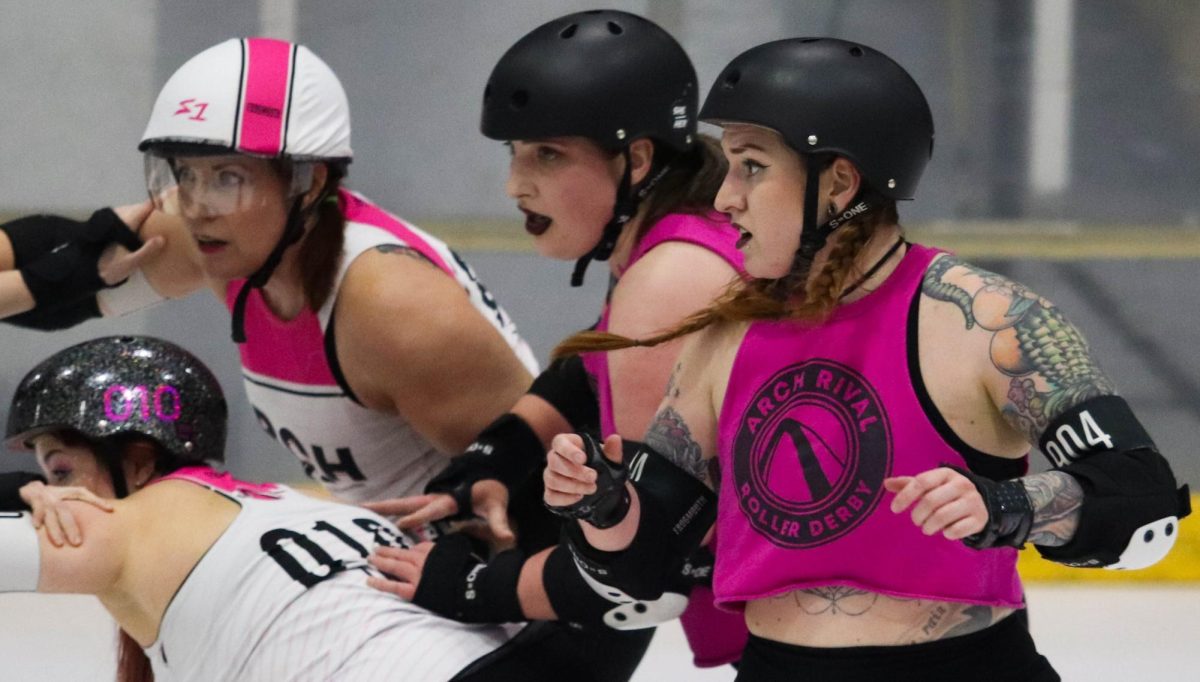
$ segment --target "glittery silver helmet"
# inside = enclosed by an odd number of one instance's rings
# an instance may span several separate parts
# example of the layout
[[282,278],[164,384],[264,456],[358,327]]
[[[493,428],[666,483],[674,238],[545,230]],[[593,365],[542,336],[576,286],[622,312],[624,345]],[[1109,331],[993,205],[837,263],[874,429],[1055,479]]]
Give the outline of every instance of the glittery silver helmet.
[[116,336],[95,339],[64,349],[40,363],[26,375],[17,388],[10,407],[5,441],[10,449],[30,450],[29,441],[39,434],[62,429],[73,429],[94,440],[132,432],[152,438],[184,463],[223,462],[228,410],[220,385],[209,369],[196,356],[169,342],[148,336]]

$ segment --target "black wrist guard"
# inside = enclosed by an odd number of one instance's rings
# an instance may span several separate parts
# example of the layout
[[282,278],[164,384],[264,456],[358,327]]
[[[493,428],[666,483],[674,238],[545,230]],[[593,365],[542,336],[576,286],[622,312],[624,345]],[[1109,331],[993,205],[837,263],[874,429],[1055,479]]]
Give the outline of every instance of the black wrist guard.
[[588,454],[587,466],[597,471],[596,491],[583,497],[579,501],[564,507],[548,507],[553,513],[569,518],[584,521],[599,529],[609,528],[618,524],[624,519],[630,506],[630,496],[625,483],[629,474],[623,464],[614,463],[605,457],[600,443],[588,434],[582,433],[583,450]]
[[[630,470],[636,473],[631,478],[640,501],[640,516],[633,540],[625,550],[612,552],[597,550],[588,543],[578,524],[565,524],[564,531],[566,541],[581,569],[597,582],[616,588],[636,599],[657,599],[688,564],[716,519],[716,496],[705,484],[646,446],[639,444],[636,454],[629,459]],[[703,567],[694,567],[687,572],[703,571]]]
[[19,327],[44,331],[54,331],[73,327],[89,319],[100,318],[102,314],[95,296],[90,296],[81,300],[63,305],[52,307],[38,307],[22,313],[4,318],[3,322]]
[[525,620],[518,597],[517,588],[520,573],[525,561],[525,553],[515,549],[502,552],[486,562],[473,553],[470,539],[460,534],[450,534],[439,539],[426,559],[413,602],[437,614],[465,623],[496,623],[517,622]]
[[512,413],[506,413],[487,426],[462,454],[456,457],[426,485],[425,492],[450,494],[455,500],[459,510],[450,520],[468,519],[473,517],[471,490],[474,483],[483,480],[498,480],[511,490],[545,463],[545,454],[541,440],[524,419]]
[[[69,305],[89,297],[107,286],[98,274],[98,261],[105,248],[116,242],[134,251],[142,245],[140,240],[111,209],[102,209],[94,213],[85,224],[54,216],[37,216],[10,223],[6,230],[13,245],[15,263],[39,308]],[[34,238],[29,234],[40,226],[48,233]]]
[[950,468],[967,477],[975,486],[982,497],[988,512],[988,519],[984,529],[963,539],[964,544],[976,550],[994,547],[1011,547],[1022,548],[1029,534],[1033,520],[1032,502],[1020,480],[995,481],[975,474],[963,468],[952,466]]
[[648,628],[679,617],[686,608],[692,584],[688,576],[683,573],[676,574],[676,579],[669,581],[661,596],[653,600],[638,600],[617,589],[593,580],[577,566],[572,554],[567,548],[559,546],[550,553],[543,568],[542,582],[551,605],[558,619],[585,628],[606,628],[621,630]]
[[0,511],[23,511],[31,509],[20,496],[19,491],[25,485],[34,481],[46,482],[45,478],[39,475],[26,472],[10,472],[0,474]]
[[576,432],[599,432],[599,404],[590,380],[580,356],[574,355],[556,360],[535,378],[528,392],[545,400],[562,415]]

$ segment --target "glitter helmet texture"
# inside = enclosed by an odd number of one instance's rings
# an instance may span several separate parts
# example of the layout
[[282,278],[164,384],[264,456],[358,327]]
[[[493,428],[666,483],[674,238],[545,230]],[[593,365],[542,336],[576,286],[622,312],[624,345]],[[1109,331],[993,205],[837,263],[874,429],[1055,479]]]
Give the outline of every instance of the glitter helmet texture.
[[169,451],[186,462],[223,463],[229,410],[217,379],[198,358],[173,343],[147,336],[114,336],[90,340],[64,349],[38,364],[21,380],[11,403],[5,437],[9,449],[30,450],[29,441],[38,434],[69,427],[95,440],[123,433],[136,433],[155,439]]

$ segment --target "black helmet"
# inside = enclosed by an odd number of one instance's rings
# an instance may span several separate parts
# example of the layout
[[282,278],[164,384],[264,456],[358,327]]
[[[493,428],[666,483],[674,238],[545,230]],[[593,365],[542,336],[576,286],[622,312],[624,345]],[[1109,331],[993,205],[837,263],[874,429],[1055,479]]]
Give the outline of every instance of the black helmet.
[[[881,200],[911,200],[932,152],[934,136],[932,115],[921,89],[907,72],[889,57],[864,45],[832,38],[796,38],[771,42],[751,48],[734,59],[720,73],[701,110],[701,118],[716,123],[750,123],[778,131],[786,143],[804,158],[807,173],[803,222],[797,260],[793,263],[793,274],[802,274],[837,227],[878,207]],[[816,218],[821,155],[830,153],[850,159],[864,177],[863,187],[850,206],[838,207],[842,213],[819,226]]]
[[750,123],[777,130],[789,146],[801,154],[832,153],[848,158],[855,164],[873,190],[892,200],[912,200],[924,169],[932,154],[934,133],[931,111],[919,86],[903,68],[885,54],[861,44],[830,38],[798,38],[769,42],[740,54],[720,73],[702,108],[701,118],[708,121]]
[[485,89],[481,125],[484,136],[501,140],[523,140],[579,135],[625,155],[625,171],[618,188],[614,211],[597,245],[577,261],[571,279],[572,287],[582,284],[584,271],[591,260],[608,260],[624,225],[635,216],[639,205],[670,167],[664,156],[655,155],[655,167],[636,189],[632,187],[629,143],[645,136],[676,152],[688,151],[696,142],[697,78],[690,60],[676,40],[655,23],[631,13],[609,10],[593,10],[562,16],[535,29],[512,46],[495,66]]
[[64,349],[40,363],[24,377],[17,388],[10,407],[6,432],[7,447],[28,450],[30,439],[42,433],[69,428],[95,440],[125,433],[134,433],[153,438],[181,463],[224,462],[228,409],[217,379],[199,359],[172,343],[146,336],[121,336],[95,339]]
[[620,149],[636,138],[649,136],[677,150],[688,150],[695,141],[698,92],[696,73],[686,53],[672,36],[649,20],[629,13],[609,10],[594,10],[572,14],[547,22],[520,39],[500,59],[489,78],[484,94],[481,128],[484,135],[497,140],[521,140],[563,136],[583,136],[611,149]]

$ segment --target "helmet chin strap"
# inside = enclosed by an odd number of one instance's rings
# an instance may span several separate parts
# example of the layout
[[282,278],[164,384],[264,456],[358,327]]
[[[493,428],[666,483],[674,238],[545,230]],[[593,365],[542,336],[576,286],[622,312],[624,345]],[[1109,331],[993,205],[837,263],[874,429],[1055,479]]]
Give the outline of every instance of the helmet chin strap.
[[654,175],[643,182],[635,192],[632,187],[632,164],[630,150],[628,144],[621,151],[626,164],[618,187],[616,200],[612,217],[604,228],[600,241],[594,248],[577,260],[570,281],[571,287],[577,287],[582,285],[586,269],[592,260],[606,261],[611,257],[623,228],[636,214],[641,203],[653,188],[666,174],[670,168],[670,163],[663,163]]
[[117,499],[123,499],[130,494],[129,487],[123,464],[123,455],[119,447],[109,439],[90,439],[95,449],[100,452],[96,453],[108,469],[113,487],[114,494]]
[[[244,325],[245,309],[251,289],[260,289],[267,283],[282,260],[284,254],[288,248],[299,241],[304,233],[303,222],[311,212],[303,209],[304,196],[300,195],[295,200],[289,211],[283,234],[263,264],[245,280],[236,297],[232,313],[232,340],[239,344],[246,342]],[[319,205],[319,200],[312,205]]]
[[781,296],[788,297],[796,282],[807,280],[815,257],[826,245],[833,232],[851,219],[867,214],[876,207],[865,198],[861,188],[848,207],[821,225],[817,224],[817,209],[822,162],[818,156],[813,154],[805,154],[806,176],[803,219],[798,249],[788,273],[779,281],[780,285],[776,290]]

